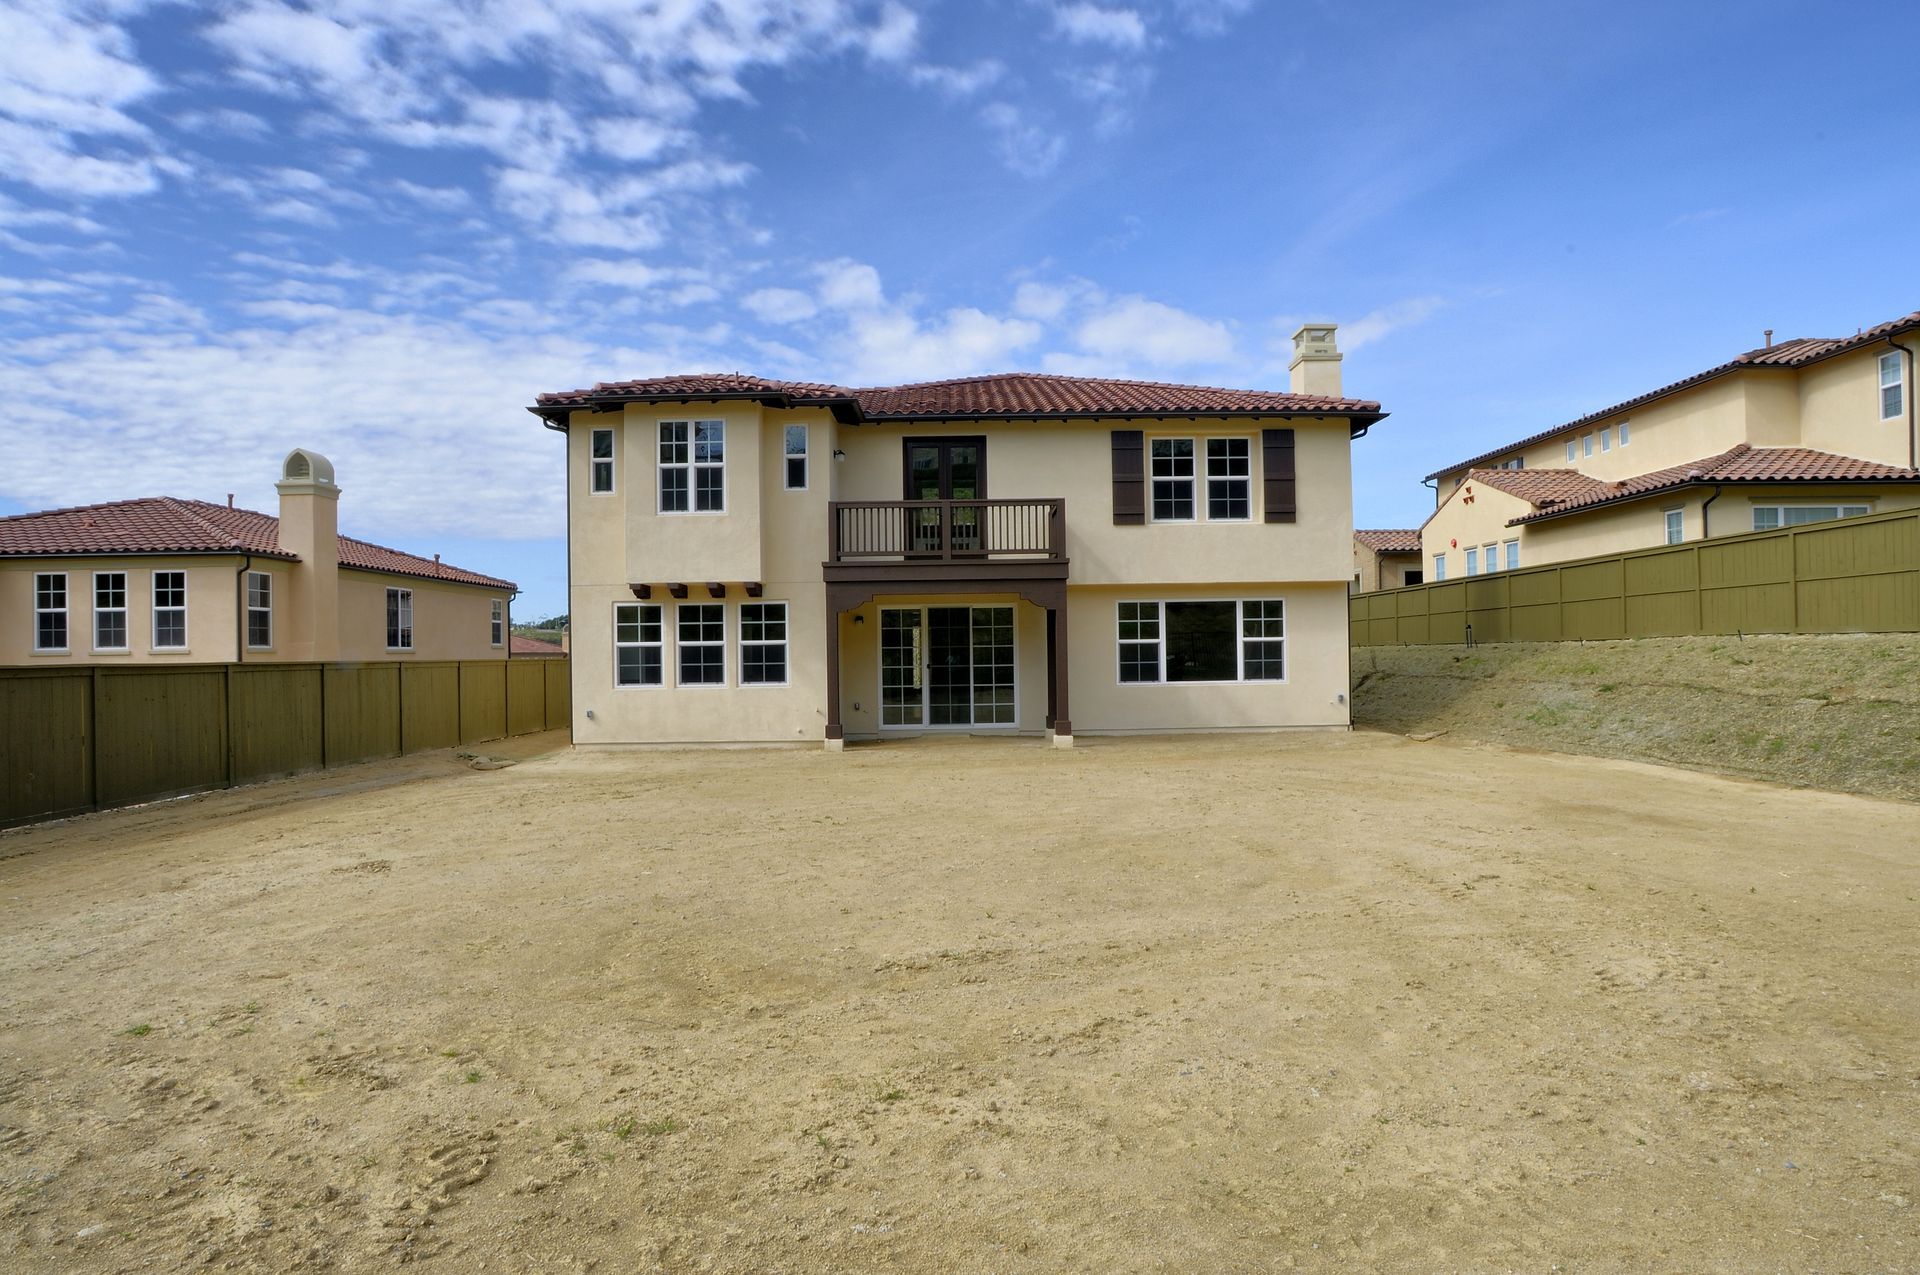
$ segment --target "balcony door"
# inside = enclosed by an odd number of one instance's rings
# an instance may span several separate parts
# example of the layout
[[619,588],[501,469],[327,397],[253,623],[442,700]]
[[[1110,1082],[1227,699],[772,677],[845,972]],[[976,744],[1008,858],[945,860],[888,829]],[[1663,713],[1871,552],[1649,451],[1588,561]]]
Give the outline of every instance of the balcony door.
[[[986,495],[985,436],[962,436],[958,437],[910,438],[904,440],[904,499],[911,501],[983,501]],[[947,510],[923,509],[912,510],[910,523],[912,551],[921,554],[940,554],[943,521],[950,521],[950,550],[957,552],[980,552],[983,508],[960,505]]]

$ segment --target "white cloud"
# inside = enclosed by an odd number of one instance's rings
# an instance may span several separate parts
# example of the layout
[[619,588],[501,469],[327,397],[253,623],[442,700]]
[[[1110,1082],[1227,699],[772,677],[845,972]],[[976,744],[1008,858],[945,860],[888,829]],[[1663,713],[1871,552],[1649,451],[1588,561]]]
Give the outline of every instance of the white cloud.
[[1228,364],[1236,358],[1233,335],[1224,323],[1200,317],[1161,302],[1135,295],[1122,297],[1085,321],[1075,334],[1084,351],[1120,366],[1144,365],[1159,368]]
[[1055,169],[1065,152],[1066,139],[1031,120],[1024,112],[1007,102],[993,102],[981,110],[981,119],[995,135],[997,149],[1003,162],[1012,170],[1024,176],[1037,177],[1048,175]]
[[1397,330],[1422,323],[1445,305],[1444,299],[1437,296],[1421,296],[1392,303],[1369,312],[1356,320],[1340,325],[1336,340],[1342,352],[1351,352],[1383,339]]
[[774,287],[760,289],[745,296],[741,302],[748,311],[764,321],[784,324],[802,321],[813,317],[819,310],[814,300],[805,293],[791,289]]
[[913,53],[917,45],[919,21],[917,15],[894,0],[889,0],[883,7],[876,23],[861,36],[861,43],[870,57],[880,61],[895,62],[903,60]]
[[947,96],[957,99],[971,97],[1000,80],[1006,72],[1004,64],[996,60],[986,59],[965,67],[928,64],[912,67],[908,73],[909,80],[914,84],[933,88]]
[[407,198],[428,208],[441,212],[462,212],[473,206],[472,196],[462,188],[421,185],[404,179],[397,179],[391,183],[393,189]]
[[885,303],[879,274],[872,266],[846,259],[823,263],[817,270],[820,280],[819,295],[822,305],[835,310],[875,310]]
[[1054,11],[1055,29],[1070,40],[1081,43],[1097,43],[1123,49],[1140,49],[1146,42],[1147,34],[1145,22],[1137,11],[1125,8],[1109,8],[1090,3],[1073,3],[1061,6]]

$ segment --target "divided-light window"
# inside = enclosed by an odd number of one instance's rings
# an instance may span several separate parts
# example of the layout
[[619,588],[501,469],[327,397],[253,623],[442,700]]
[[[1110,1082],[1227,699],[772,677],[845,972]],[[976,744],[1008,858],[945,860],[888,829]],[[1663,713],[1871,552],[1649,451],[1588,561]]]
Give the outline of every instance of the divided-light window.
[[1232,601],[1121,602],[1117,611],[1118,678],[1124,684],[1259,681],[1282,681],[1285,676],[1285,603],[1280,599]]
[[1198,440],[1191,438],[1158,438],[1150,440],[1150,472],[1153,522],[1196,521],[1201,516],[1197,493],[1200,460],[1204,456],[1206,491],[1204,518],[1209,521],[1245,521],[1251,518],[1251,440],[1245,437]]
[[182,571],[155,571],[152,577],[152,647],[156,650],[181,650],[187,647],[187,596],[186,573]]
[[803,424],[785,426],[783,435],[784,453],[784,486],[786,490],[806,490],[809,485],[809,427]]
[[1673,545],[1682,543],[1684,538],[1684,512],[1681,508],[1663,511],[1665,544]]
[[683,604],[677,608],[678,683],[682,686],[725,685],[725,605],[720,603],[706,604]]
[[741,685],[784,685],[787,681],[787,604],[783,602],[742,603],[740,610]]
[[386,647],[391,650],[412,650],[414,643],[413,618],[413,590],[400,588],[387,588],[386,593]]
[[42,652],[65,652],[68,648],[68,578],[66,572],[36,574],[34,598],[35,615],[34,650]]
[[1878,363],[1881,420],[1891,419],[1903,415],[1904,409],[1903,362],[1898,352],[1890,352],[1881,356]]
[[1863,516],[1871,512],[1871,507],[1864,504],[1846,505],[1811,505],[1757,506],[1753,507],[1753,531],[1765,531],[1846,517]]
[[614,432],[611,428],[595,428],[590,434],[590,490],[592,494],[611,494],[615,489]]
[[128,590],[126,572],[95,572],[94,577],[94,649],[98,651],[127,651],[130,646],[128,619]]
[[663,630],[662,607],[658,604],[623,603],[615,605],[615,685],[620,686],[659,686],[663,684]]
[[490,644],[496,647],[503,646],[505,639],[505,600],[495,599],[490,602]]
[[724,512],[725,422],[720,420],[662,421],[659,425],[659,512]]
[[266,649],[272,647],[272,575],[262,572],[249,572],[247,578],[247,645],[253,649]]

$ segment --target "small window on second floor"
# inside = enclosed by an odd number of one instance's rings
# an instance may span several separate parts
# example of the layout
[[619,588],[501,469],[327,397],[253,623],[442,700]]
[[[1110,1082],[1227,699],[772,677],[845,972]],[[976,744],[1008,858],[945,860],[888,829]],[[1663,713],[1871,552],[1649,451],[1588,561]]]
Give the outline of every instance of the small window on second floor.
[[272,575],[262,572],[249,572],[247,578],[247,645],[252,649],[270,649],[273,643],[272,624]]
[[1569,439],[1566,445],[1566,460],[1570,463],[1575,462],[1578,458],[1578,445],[1577,440]]
[[615,489],[614,432],[611,428],[597,428],[591,431],[590,445],[590,490],[592,494],[611,494]]
[[1433,572],[1432,577],[1435,582],[1444,581],[1447,577],[1447,559],[1445,553],[1433,555]]
[[1629,421],[1623,420],[1618,424],[1618,444],[1622,447],[1628,445],[1630,438],[1630,425]]
[[721,420],[661,421],[659,427],[659,511],[663,513],[724,512],[725,422]]
[[387,647],[391,650],[412,650],[414,645],[413,622],[413,593],[411,589],[389,588],[386,592],[386,615]]
[[1902,359],[1898,352],[1890,352],[1881,356],[1879,360],[1879,387],[1881,420],[1891,419],[1902,415],[1904,411],[1904,392]]
[[1582,445],[1583,455],[1590,458],[1594,452],[1594,437],[1592,433],[1588,433],[1582,437]]
[[1520,543],[1518,539],[1505,541],[1503,546],[1505,557],[1505,569],[1509,571],[1519,570],[1520,564]]
[[787,425],[784,431],[784,485],[786,490],[806,490],[809,485],[809,428],[805,425]]
[[1612,446],[1612,434],[1610,428],[1603,428],[1599,433],[1599,444],[1601,452],[1605,453],[1610,451]]
[[505,641],[505,604],[503,599],[492,599],[490,606],[490,644],[495,647],[501,647]]
[[1477,547],[1469,547],[1464,551],[1465,559],[1465,574],[1469,577],[1476,576],[1479,572],[1479,555]]
[[1664,529],[1665,543],[1671,545],[1683,543],[1684,534],[1684,511],[1680,509],[1664,510]]

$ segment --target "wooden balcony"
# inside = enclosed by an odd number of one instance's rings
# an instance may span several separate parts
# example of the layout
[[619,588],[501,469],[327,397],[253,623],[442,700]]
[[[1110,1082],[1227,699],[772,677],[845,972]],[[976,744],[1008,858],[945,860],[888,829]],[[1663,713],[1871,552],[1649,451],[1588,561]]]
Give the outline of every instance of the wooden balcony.
[[1064,580],[1067,574],[1065,511],[1062,497],[1020,500],[946,500],[830,502],[828,556],[824,565],[827,582],[892,582]]

